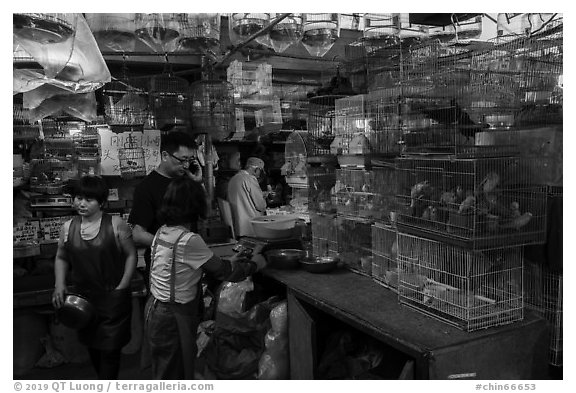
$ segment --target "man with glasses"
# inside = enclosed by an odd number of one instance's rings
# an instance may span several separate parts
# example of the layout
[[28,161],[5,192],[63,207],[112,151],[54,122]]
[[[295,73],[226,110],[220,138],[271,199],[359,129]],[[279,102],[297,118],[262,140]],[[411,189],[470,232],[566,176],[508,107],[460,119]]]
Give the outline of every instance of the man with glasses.
[[[162,224],[157,217],[157,213],[161,205],[164,194],[172,179],[183,176],[187,176],[196,181],[202,181],[202,170],[196,159],[197,147],[193,137],[189,134],[181,131],[174,131],[162,136],[161,143],[161,164],[143,179],[135,189],[133,197],[133,205],[127,222],[133,226],[133,237],[136,245],[147,248],[144,255],[146,264],[145,279],[147,284],[150,265],[150,248],[155,233]],[[197,227],[191,229],[197,232]]]
[[241,170],[231,178],[228,187],[228,200],[230,204],[232,212],[236,235],[240,237],[245,236],[253,236],[254,232],[250,220],[254,218],[265,214],[267,204],[259,184],[258,179],[264,172],[264,163],[261,159],[254,157],[249,157],[243,170]]

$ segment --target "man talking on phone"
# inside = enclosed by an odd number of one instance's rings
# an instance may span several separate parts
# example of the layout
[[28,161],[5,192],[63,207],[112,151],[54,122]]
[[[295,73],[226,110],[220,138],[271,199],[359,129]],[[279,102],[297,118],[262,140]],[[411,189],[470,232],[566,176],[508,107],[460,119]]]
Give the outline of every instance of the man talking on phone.
[[[187,176],[195,181],[202,182],[202,170],[196,159],[197,145],[192,135],[181,131],[174,131],[162,136],[161,143],[161,162],[158,167],[147,175],[138,185],[135,189],[133,197],[133,205],[128,220],[133,229],[133,238],[137,246],[146,247],[144,258],[146,263],[145,278],[147,285],[150,266],[150,247],[156,232],[162,224],[158,219],[157,213],[161,205],[164,194],[172,179],[183,176]],[[193,227],[192,231],[196,232],[197,228]]]

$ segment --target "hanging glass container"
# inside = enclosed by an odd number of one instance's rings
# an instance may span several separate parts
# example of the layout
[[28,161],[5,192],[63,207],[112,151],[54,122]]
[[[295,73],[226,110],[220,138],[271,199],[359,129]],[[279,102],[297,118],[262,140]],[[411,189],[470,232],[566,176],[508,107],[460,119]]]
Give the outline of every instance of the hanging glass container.
[[180,14],[168,13],[137,13],[135,16],[136,36],[146,45],[156,52],[168,52],[173,50],[174,42],[180,35],[180,31],[182,26]]
[[101,51],[129,52],[134,51],[136,40],[135,32],[136,28],[135,19],[135,13],[88,13],[84,15]]
[[199,81],[191,84],[190,89],[191,110],[192,114],[192,128],[195,133],[206,133],[211,135],[212,140],[217,141],[224,140],[235,131],[235,113],[233,93],[233,87],[231,83],[224,81],[207,79]]
[[[270,13],[231,13],[229,16],[229,37],[232,44],[237,45],[262,29],[270,23]],[[255,41],[264,45],[270,46],[269,35],[264,35],[256,38]]]
[[177,50],[195,53],[218,53],[220,46],[221,15],[217,13],[197,13],[195,14],[189,13],[187,14],[181,14],[182,22],[182,26],[177,46]]
[[309,13],[304,15],[303,32],[302,43],[311,56],[323,57],[332,47],[340,35],[339,18],[338,13]]
[[[283,52],[291,46],[301,40],[303,33],[303,14],[299,13],[292,13],[277,24],[272,29],[269,33],[269,37],[272,48],[279,53]],[[276,17],[281,14],[276,14],[272,13],[270,17]]]

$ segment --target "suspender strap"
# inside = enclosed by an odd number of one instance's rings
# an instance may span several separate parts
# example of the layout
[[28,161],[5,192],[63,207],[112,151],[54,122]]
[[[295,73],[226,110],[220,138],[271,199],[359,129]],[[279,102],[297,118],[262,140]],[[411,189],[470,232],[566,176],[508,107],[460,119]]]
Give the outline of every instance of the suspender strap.
[[170,289],[170,302],[173,303],[175,302],[175,292],[176,270],[176,252],[178,244],[181,239],[186,233],[187,232],[183,231],[182,232],[177,239],[173,246],[172,253],[172,264],[171,268]]

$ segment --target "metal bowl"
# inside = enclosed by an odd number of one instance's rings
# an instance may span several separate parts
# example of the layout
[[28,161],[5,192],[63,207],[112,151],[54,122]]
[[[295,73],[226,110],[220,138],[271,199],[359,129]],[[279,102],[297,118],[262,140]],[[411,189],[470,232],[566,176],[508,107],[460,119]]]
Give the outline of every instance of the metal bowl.
[[85,298],[80,295],[72,294],[68,294],[65,298],[63,305],[56,311],[58,320],[64,325],[73,329],[81,329],[87,327],[94,318],[96,314],[96,311],[93,305]]
[[301,259],[305,256],[305,251],[298,249],[276,249],[265,252],[265,256],[269,267],[280,269],[293,269],[298,268]]
[[324,257],[307,258],[300,261],[300,264],[304,270],[313,273],[327,273],[333,271],[337,266],[339,261],[339,257],[326,256],[322,256]]

